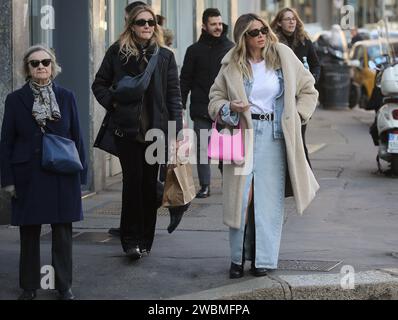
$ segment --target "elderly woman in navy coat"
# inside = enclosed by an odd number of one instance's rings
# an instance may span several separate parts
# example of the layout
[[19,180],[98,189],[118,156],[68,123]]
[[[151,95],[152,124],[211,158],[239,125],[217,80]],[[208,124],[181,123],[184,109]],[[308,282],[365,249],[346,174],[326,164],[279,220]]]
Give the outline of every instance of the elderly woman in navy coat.
[[[33,300],[36,296],[36,290],[40,288],[40,236],[42,224],[52,224],[52,262],[55,272],[55,287],[58,291],[58,299],[69,300],[74,298],[71,290],[72,278],[72,223],[82,220],[81,184],[86,184],[86,163],[75,98],[71,92],[56,85],[53,80],[60,71],[56,58],[51,50],[42,46],[33,46],[24,54],[23,67],[27,82],[22,88],[8,95],[5,104],[5,110],[2,127],[0,148],[1,166],[1,186],[12,195],[12,225],[20,227],[21,250],[20,255],[20,286],[23,290],[20,300]],[[40,127],[45,127],[47,131],[74,140],[84,168],[80,173],[72,175],[63,175],[46,171],[41,168],[42,134]]]

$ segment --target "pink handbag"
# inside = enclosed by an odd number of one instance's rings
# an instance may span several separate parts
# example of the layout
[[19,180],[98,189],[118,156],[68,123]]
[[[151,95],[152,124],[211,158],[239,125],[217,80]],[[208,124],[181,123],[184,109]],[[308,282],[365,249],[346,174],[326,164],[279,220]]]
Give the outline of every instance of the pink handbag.
[[216,128],[217,124],[218,116],[213,124],[210,140],[208,147],[208,157],[213,160],[228,161],[238,163],[244,161],[244,146],[241,127],[239,122],[238,128],[233,130],[233,134],[228,133],[222,134]]

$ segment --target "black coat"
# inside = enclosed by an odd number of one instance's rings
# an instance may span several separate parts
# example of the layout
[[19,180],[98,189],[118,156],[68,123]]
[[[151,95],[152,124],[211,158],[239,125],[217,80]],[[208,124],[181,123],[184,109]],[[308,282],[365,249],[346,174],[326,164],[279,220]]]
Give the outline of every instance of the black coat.
[[[168,125],[168,121],[176,121],[177,133],[182,129],[182,107],[180,87],[179,83],[177,66],[173,52],[165,48],[160,48],[158,62],[154,72],[148,89],[146,93],[147,101],[145,107],[148,107],[149,123],[148,130],[153,129],[160,129],[167,134]],[[110,88],[121,80],[125,76],[134,76],[140,73],[137,61],[134,57],[130,58],[128,62],[119,52],[120,47],[118,43],[114,43],[108,50],[92,85],[92,90],[97,100],[103,107],[109,111],[113,110],[115,101]]]
[[285,35],[281,33],[276,33],[281,43],[288,45],[294,52],[300,61],[304,63],[303,57],[307,57],[308,65],[309,63],[310,71],[314,77],[317,83],[320,78],[321,68],[318,56],[315,50],[313,43],[309,39],[305,39],[304,42],[298,41],[293,41],[293,43],[290,43]]
[[1,167],[1,183],[2,187],[14,185],[16,190],[17,199],[12,199],[12,225],[20,226],[29,225],[70,223],[82,220],[81,184],[86,184],[87,176],[87,168],[82,136],[80,129],[76,103],[74,95],[69,91],[53,84],[53,88],[62,116],[60,122],[48,121],[47,126],[50,132],[75,141],[84,169],[80,174],[66,175],[53,173],[42,169],[41,165],[42,139],[43,135],[32,115],[32,110],[34,99],[31,87],[27,83],[24,87],[7,96],[5,104],[5,111],[3,120],[0,149]]
[[224,25],[224,31],[220,38],[213,37],[203,30],[199,41],[188,48],[185,56],[180,78],[182,98],[184,108],[186,108],[186,104],[189,93],[191,92],[191,97],[190,114],[192,121],[196,118],[202,118],[211,119],[208,113],[209,95],[210,89],[214,82],[221,68],[221,62],[226,53],[235,45],[227,38],[228,26]]

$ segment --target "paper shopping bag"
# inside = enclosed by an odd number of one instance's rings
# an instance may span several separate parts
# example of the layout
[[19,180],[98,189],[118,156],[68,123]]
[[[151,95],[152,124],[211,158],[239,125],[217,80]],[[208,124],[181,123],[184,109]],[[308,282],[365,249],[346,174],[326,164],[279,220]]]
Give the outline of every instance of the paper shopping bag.
[[193,179],[192,172],[192,168],[190,164],[176,164],[178,165],[168,167],[167,171],[165,184],[163,196],[163,207],[176,207],[183,206],[191,202],[196,196],[196,192]]

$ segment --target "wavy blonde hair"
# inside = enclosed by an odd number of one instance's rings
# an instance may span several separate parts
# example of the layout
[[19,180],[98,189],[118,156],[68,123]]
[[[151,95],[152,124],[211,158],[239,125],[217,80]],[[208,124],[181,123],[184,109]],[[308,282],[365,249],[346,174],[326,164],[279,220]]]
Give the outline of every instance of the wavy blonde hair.
[[234,30],[234,39],[236,44],[232,54],[232,58],[237,64],[244,77],[250,79],[253,77],[252,70],[249,60],[249,53],[247,45],[247,33],[250,29],[251,26],[254,21],[258,21],[262,23],[264,27],[268,28],[269,32],[266,36],[266,44],[262,52],[262,56],[266,62],[267,66],[275,70],[281,67],[281,62],[276,47],[276,45],[279,41],[277,36],[273,32],[268,23],[258,15],[251,13],[240,16],[236,22]]
[[[148,6],[141,5],[134,8],[128,15],[125,26],[124,30],[120,36],[118,41],[120,46],[120,52],[127,61],[133,56],[138,58],[139,52],[136,43],[140,41],[132,30],[132,27],[138,15],[144,12],[149,12],[152,16],[155,22],[157,21],[156,16],[153,10]],[[157,23],[154,28],[154,33],[150,41],[150,46],[155,44],[158,48],[164,46],[164,42],[162,30]]]
[[290,12],[293,14],[296,19],[297,23],[296,28],[294,35],[296,41],[300,41],[301,43],[305,42],[306,39],[310,39],[310,38],[304,29],[304,24],[296,10],[292,8],[284,8],[278,12],[276,16],[271,23],[271,26],[275,33],[279,35],[283,35],[283,31],[281,26],[278,25],[278,23],[281,23],[284,17],[285,13]]

